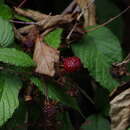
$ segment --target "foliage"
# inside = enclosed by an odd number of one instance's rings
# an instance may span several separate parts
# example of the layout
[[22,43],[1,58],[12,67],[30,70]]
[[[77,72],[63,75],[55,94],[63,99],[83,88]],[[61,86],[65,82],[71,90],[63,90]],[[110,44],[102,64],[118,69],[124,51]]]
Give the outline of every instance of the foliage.
[[4,124],[2,123],[4,123],[10,118],[17,107],[18,107],[19,103],[18,97],[19,91],[22,86],[22,84],[20,80],[21,79],[19,79],[15,76],[13,74],[13,76],[9,74],[5,74],[1,73],[0,76],[0,109],[1,107],[0,113],[1,117],[0,115],[0,126]]
[[51,32],[46,36],[45,37],[44,39],[46,43],[47,43],[54,48],[58,48],[60,46],[61,40],[61,33],[64,31],[61,29],[57,29]]
[[82,130],[102,130],[100,129],[106,130],[110,130],[110,126],[109,121],[100,115],[92,115],[88,117],[85,122],[81,127]]
[[[0,130],[27,130],[25,129],[33,130],[40,129],[55,130],[72,130],[76,129],[85,130],[110,130],[111,125],[109,112],[110,110],[110,101],[113,96],[126,89],[120,85],[119,79],[123,76],[124,80],[129,74],[126,66],[129,61],[129,56],[122,62],[125,50],[123,50],[121,46],[123,30],[123,22],[122,17],[120,17],[105,26],[96,25],[87,27],[86,30],[82,28],[84,20],[82,17],[78,20],[77,19],[80,15],[74,11],[70,11],[66,14],[56,15],[49,15],[38,12],[40,8],[36,11],[32,10],[23,10],[19,7],[17,11],[12,7],[17,7],[21,5],[18,0],[8,1],[0,0]],[[104,23],[112,17],[120,14],[120,9],[114,4],[112,0],[95,0],[96,9],[97,23],[102,24]],[[66,58],[70,59],[70,57],[77,57],[82,63],[74,72],[66,71],[63,65]],[[46,69],[54,74],[49,74],[45,73]],[[37,4],[42,5],[42,0],[40,0]],[[28,2],[27,5],[27,9],[31,8]],[[87,32],[89,29],[94,31]],[[70,61],[68,63],[75,65]],[[117,70],[113,72],[113,68]]]
[[57,117],[57,120],[61,121],[63,125],[59,128],[59,130],[62,129],[63,130],[67,130],[65,129],[69,130],[73,130],[73,127],[71,121],[69,117],[69,113],[65,112],[60,113]]
[[64,104],[73,108],[79,111],[80,111],[78,106],[77,105],[76,101],[73,97],[69,96],[64,93],[64,89],[60,88],[57,88],[59,87],[55,85],[57,84],[51,83],[46,83],[42,81],[35,77],[32,77],[31,79],[32,83],[34,83],[39,89],[42,93],[43,94],[45,95],[45,90],[47,87],[48,95],[49,97],[54,100],[59,101]]
[[72,48],[76,56],[80,57],[81,60],[85,68],[89,68],[87,69],[89,70],[91,75],[104,87],[111,91],[111,90],[117,86],[118,86],[118,82],[114,79],[112,77],[110,73],[110,70],[112,63],[121,61],[122,57],[121,49],[120,44],[117,38],[113,35],[111,31],[109,31],[106,27],[102,27],[102,28],[96,30],[89,33],[77,44],[72,45]]
[[1,27],[0,36],[0,46],[4,47],[8,46],[13,43],[14,39],[14,34],[12,25],[6,20],[4,20],[4,19],[0,17],[0,29]]
[[[112,1],[108,0],[97,0],[95,1],[96,5],[96,8],[97,14],[99,18],[99,23],[101,24],[105,22],[109,19],[113,17],[118,15],[120,13],[120,9],[118,8],[117,7]],[[121,40],[123,36],[123,31],[122,33],[123,27],[123,22],[120,16],[119,18],[107,25],[108,29],[109,27],[110,29],[117,37],[117,38]]]
[[8,63],[14,65],[23,67],[27,67],[34,66],[35,65],[33,61],[28,55],[23,52],[20,51],[13,48],[0,48],[0,61],[6,63]]
[[4,4],[0,4],[0,16],[5,19],[11,19],[12,17],[12,12],[10,8],[8,8],[10,7]]

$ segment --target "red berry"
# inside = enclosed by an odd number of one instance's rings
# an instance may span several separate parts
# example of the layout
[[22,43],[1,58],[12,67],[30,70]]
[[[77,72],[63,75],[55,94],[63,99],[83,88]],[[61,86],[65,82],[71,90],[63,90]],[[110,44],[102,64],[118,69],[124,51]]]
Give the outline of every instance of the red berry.
[[64,69],[68,72],[74,72],[80,69],[81,65],[81,62],[79,58],[74,56],[73,57],[69,57],[64,59]]

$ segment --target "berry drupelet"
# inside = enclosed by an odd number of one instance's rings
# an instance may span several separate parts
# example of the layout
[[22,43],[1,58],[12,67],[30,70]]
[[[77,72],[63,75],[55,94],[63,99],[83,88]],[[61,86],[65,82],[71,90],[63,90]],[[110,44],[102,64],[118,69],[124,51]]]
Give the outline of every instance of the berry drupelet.
[[71,57],[65,58],[64,57],[63,63],[64,61],[63,65],[64,63],[64,68],[66,71],[67,72],[73,72],[78,71],[81,67],[81,62],[79,58],[74,56]]

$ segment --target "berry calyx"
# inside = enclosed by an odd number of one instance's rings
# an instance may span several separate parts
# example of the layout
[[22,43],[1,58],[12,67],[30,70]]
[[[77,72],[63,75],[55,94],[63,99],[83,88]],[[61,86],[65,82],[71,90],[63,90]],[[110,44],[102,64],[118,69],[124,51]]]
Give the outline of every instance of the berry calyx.
[[81,63],[80,58],[73,56],[74,57],[69,57],[64,59],[63,62],[64,62],[63,65],[64,63],[64,68],[66,71],[67,72],[74,72],[80,69],[81,67]]

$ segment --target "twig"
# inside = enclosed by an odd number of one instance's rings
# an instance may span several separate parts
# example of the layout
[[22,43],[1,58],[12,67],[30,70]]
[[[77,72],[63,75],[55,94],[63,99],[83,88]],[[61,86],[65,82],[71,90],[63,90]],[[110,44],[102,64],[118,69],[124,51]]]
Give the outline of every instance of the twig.
[[76,4],[75,0],[73,0],[69,5],[62,13],[62,14],[66,14],[72,12],[76,5]]
[[[75,0],[73,0],[69,5],[62,13],[62,15],[64,15],[71,12],[76,5],[76,4]],[[54,29],[56,28],[54,27],[48,29],[40,35],[42,36],[43,37],[46,35]]]
[[20,8],[24,5],[27,0],[23,0],[18,6],[18,8]]
[[[74,0],[70,3],[70,4],[62,13],[62,15],[64,15],[72,11],[69,10],[73,10],[71,9],[75,7],[72,7],[76,5],[74,4],[76,4]],[[43,37],[53,30],[55,29],[55,27],[51,27],[53,28],[50,28],[44,31],[41,35]]]
[[[64,24],[66,24],[72,22],[74,18],[73,18],[71,14],[65,14],[67,15],[62,15],[48,16],[47,14],[48,18],[46,17],[48,19],[47,23],[46,21],[45,23],[46,19],[44,19],[38,22],[36,22],[36,25],[40,26],[41,31],[52,27],[58,24],[58,25],[61,24],[59,25]],[[34,25],[30,25],[23,27],[17,30],[21,33],[27,33],[31,30],[30,29],[34,27]]]
[[94,105],[95,105],[95,103],[91,97],[86,93],[85,92],[83,89],[77,86],[76,86],[80,91],[86,98],[87,99]]
[[22,21],[10,20],[10,22],[15,23],[21,24],[30,25],[37,24],[34,22],[26,22]]
[[111,23],[111,22],[119,17],[126,12],[127,12],[127,11],[130,7],[129,5],[128,7],[119,14],[118,15],[114,17],[109,19],[109,20],[102,24],[88,30],[86,30],[86,32],[90,32],[100,28],[107,25],[107,24]]
[[55,30],[55,27],[51,27],[53,28],[50,28],[44,31],[41,35],[41,37],[43,37],[53,30],[54,28]]
[[[73,10],[76,6],[76,4],[75,0],[73,0],[62,13],[62,15],[64,15],[73,11]],[[40,35],[42,36],[43,37],[54,29],[56,28],[54,27],[48,29]]]
[[77,21],[79,21],[83,15],[86,10],[95,2],[95,0],[91,0],[91,2],[84,8],[83,9],[79,16],[77,17]]
[[70,37],[78,24],[77,22],[78,22],[79,22],[79,21],[83,15],[86,10],[90,7],[95,0],[93,0],[84,8],[83,9],[77,18],[77,21],[76,23],[75,23],[73,27],[69,33],[66,38],[68,41],[70,38]]
[[31,97],[32,93],[32,89],[33,91],[32,85],[31,85],[27,86],[27,88],[25,90],[24,97],[25,101],[31,101],[32,99],[32,95]]
[[116,64],[112,64],[116,66],[121,66],[129,63],[130,61],[130,52],[127,57],[121,62]]
[[17,30],[14,26],[14,29],[13,27],[16,39],[21,40],[19,41],[23,41],[23,39],[25,39]]
[[19,14],[29,18],[35,21],[39,21],[44,19],[49,15],[44,14],[40,12],[29,9],[25,10],[20,8],[14,8],[15,12]]
[[78,13],[82,12],[81,11],[80,7],[77,5],[73,11],[73,14]]
[[71,36],[77,25],[77,23],[75,23],[73,27],[67,36],[66,39],[69,40]]

